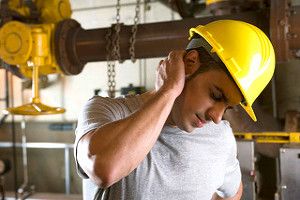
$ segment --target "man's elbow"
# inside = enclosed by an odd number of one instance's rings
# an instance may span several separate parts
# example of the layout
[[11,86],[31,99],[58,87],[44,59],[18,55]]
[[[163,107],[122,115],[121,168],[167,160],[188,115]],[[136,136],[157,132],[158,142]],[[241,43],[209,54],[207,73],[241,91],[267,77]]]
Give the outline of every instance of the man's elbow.
[[111,157],[102,152],[99,151],[99,148],[96,153],[95,150],[90,147],[94,147],[91,143],[92,132],[83,137],[79,142],[77,148],[81,150],[77,152],[77,160],[80,166],[89,178],[97,185],[102,188],[106,188],[109,187],[117,181],[119,180],[119,175],[117,162],[112,162],[114,161],[110,159]]
[[240,200],[242,196],[243,189],[243,185],[241,181],[239,188],[237,192],[233,197],[226,199],[224,200]]
[[240,200],[242,196],[243,188],[242,182],[241,182],[239,187],[238,190],[235,195],[231,197],[225,198],[220,197],[217,193],[214,194],[211,200]]
[[236,200],[234,199],[239,200],[240,200],[242,196],[243,190],[243,185],[241,181],[238,191],[235,196],[237,197],[235,198],[233,199]]
[[91,180],[97,185],[102,188],[107,188],[109,187],[116,182],[119,178],[118,174],[119,174],[117,167],[119,167],[115,164],[112,164],[108,159],[104,159],[103,156],[93,155],[91,155],[88,153],[83,154],[83,152],[79,153],[77,157],[79,165],[88,177]]
[[115,183],[120,179],[118,173],[119,175],[118,170],[116,166],[110,166],[110,165],[106,163],[102,164],[100,163],[99,165],[99,161],[95,161],[93,164],[93,167],[91,172],[89,176],[91,180],[93,180],[99,187],[103,188],[107,188],[114,184]]

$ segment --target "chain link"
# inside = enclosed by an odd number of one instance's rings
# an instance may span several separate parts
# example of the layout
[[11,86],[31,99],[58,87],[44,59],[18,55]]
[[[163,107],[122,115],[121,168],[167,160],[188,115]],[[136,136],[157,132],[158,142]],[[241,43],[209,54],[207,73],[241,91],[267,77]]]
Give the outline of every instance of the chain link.
[[[120,32],[121,28],[120,23],[120,0],[117,0],[116,9],[116,24],[111,27],[108,31],[105,37],[105,38],[107,42],[106,48],[107,56],[107,66],[108,86],[108,96],[112,98],[116,97],[115,96],[115,91],[116,83],[115,79],[116,75],[115,66],[115,60],[117,60],[120,62],[121,58],[120,53]],[[112,33],[114,32],[115,34]]]
[[134,63],[136,61],[135,56],[135,49],[136,35],[138,26],[137,26],[139,22],[140,16],[140,0],[137,0],[136,5],[135,11],[134,24],[132,27],[132,31],[131,29],[132,34],[130,40],[130,45],[129,52],[131,60]]
[[[121,28],[120,19],[120,0],[117,0],[116,9],[116,24],[114,25],[109,29],[105,38],[107,42],[106,48],[107,54],[107,65],[108,87],[108,96],[114,98],[115,96],[115,91],[116,83],[115,78],[116,74],[115,67],[115,60],[117,60],[121,63],[120,46],[120,32]],[[129,52],[131,59],[133,63],[136,61],[135,56],[135,44],[136,40],[137,26],[139,22],[140,16],[139,18],[140,12],[140,0],[137,0],[136,5],[135,11],[134,24],[131,31],[132,33],[130,40],[130,45]]]
[[120,0],[117,0],[116,11],[117,11],[116,14],[116,23],[114,27],[115,34],[113,40],[114,45],[113,48],[113,57],[115,60],[119,60],[119,62],[121,57],[120,54],[120,32],[121,28],[120,21]]

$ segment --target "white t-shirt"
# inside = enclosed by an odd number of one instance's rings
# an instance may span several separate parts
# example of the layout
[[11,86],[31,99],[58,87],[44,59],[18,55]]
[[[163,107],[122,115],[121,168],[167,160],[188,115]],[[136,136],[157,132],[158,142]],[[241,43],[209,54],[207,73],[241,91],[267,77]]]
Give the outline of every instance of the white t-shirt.
[[[209,200],[216,191],[220,197],[230,197],[235,195],[238,190],[241,180],[241,175],[239,163],[236,157],[236,142],[228,121],[221,121],[218,125],[211,122],[201,128],[195,129],[191,134],[176,128],[168,126],[164,126],[157,141],[151,150],[137,168],[131,173],[110,187],[108,199],[115,200],[165,200],[169,199],[176,200]],[[78,119],[78,125],[76,131],[76,138],[74,151],[77,168],[79,175],[83,178],[83,195],[85,200],[92,199],[97,189],[97,187],[86,175],[79,165],[76,158],[77,146],[79,140],[84,134],[105,124],[125,117],[134,112],[142,106],[142,102],[140,96],[135,96],[113,99],[100,97],[96,96],[89,100]]]

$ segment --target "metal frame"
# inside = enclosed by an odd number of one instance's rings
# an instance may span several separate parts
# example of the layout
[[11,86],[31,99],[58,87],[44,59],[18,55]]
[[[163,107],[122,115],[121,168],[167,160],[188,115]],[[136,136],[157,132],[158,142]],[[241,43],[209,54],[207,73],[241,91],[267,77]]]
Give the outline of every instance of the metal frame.
[[279,199],[284,200],[298,200],[300,192],[299,193],[300,176],[299,169],[300,159],[300,147],[299,145],[295,146],[289,145],[282,148],[280,148],[279,163],[279,171],[278,176],[279,174],[278,180],[279,178],[278,192],[281,198]]
[[256,198],[256,190],[255,192],[256,184],[256,173],[255,164],[256,160],[255,153],[255,142],[253,141],[246,141],[240,140],[242,141],[237,141],[237,156],[239,161],[242,174],[243,190],[243,198],[249,200],[255,200]]
[[[65,194],[69,195],[70,193],[70,154],[69,150],[74,148],[74,146],[73,144],[63,143],[48,143],[40,142],[37,142],[33,143],[26,143],[26,145],[22,145],[21,143],[16,143],[15,146],[19,148],[26,146],[26,148],[33,148],[40,149],[38,148],[45,149],[64,149],[64,153],[65,173]],[[0,148],[10,148],[14,145],[10,142],[0,142]]]

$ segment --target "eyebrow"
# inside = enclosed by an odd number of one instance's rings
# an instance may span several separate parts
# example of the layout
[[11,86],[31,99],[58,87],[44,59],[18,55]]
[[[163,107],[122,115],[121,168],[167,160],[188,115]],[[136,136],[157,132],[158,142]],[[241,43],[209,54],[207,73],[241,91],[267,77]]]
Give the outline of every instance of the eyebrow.
[[215,89],[217,89],[222,95],[222,97],[227,104],[228,102],[228,98],[225,94],[221,88],[215,85],[213,85]]

